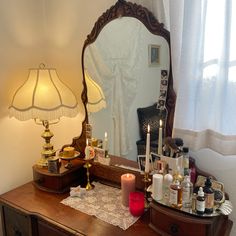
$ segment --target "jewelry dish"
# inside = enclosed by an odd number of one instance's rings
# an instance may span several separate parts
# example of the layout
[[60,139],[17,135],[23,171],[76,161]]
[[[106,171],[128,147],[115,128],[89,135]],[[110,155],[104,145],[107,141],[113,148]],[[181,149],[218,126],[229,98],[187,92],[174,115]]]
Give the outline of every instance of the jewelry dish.
[[71,160],[72,160],[79,157],[80,156],[80,152],[76,151],[75,150],[74,156],[70,157],[63,156],[63,152],[60,152],[59,155],[60,159],[67,161],[69,162],[65,165],[65,168],[70,169],[73,167],[73,163],[72,165]]

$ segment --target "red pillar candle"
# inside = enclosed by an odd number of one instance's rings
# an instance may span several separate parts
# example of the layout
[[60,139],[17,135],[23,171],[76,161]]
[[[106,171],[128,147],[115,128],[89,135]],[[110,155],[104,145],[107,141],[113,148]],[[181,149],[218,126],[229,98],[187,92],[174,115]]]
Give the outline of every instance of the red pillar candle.
[[145,207],[144,201],[145,203],[144,198],[144,193],[140,192],[131,192],[129,196],[129,207],[130,213],[134,216],[141,216],[143,214],[144,210],[144,205]]
[[128,174],[123,174],[121,177],[121,186],[122,200],[122,204],[127,207],[129,206],[129,195],[130,193],[135,191],[135,175],[127,173]]

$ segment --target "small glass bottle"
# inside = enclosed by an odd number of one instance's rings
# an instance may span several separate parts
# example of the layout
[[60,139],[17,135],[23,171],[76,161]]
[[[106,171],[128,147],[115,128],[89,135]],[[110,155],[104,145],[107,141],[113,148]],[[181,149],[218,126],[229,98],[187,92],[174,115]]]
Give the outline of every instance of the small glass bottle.
[[191,208],[192,206],[192,197],[193,189],[193,185],[190,180],[190,176],[186,175],[184,178],[183,182],[181,183],[182,193],[182,206],[185,208]]
[[173,176],[169,173],[168,173],[164,175],[163,180],[163,199],[166,204],[169,202],[170,188],[171,183],[172,185],[173,180]]
[[204,215],[205,209],[205,199],[203,189],[204,188],[200,187],[198,193],[196,200],[196,211],[197,213],[202,215],[203,213]]
[[174,169],[174,174],[173,175],[174,179],[175,179],[179,180],[180,184],[182,182],[184,178],[182,174],[181,173],[181,169],[179,165],[178,164],[175,171]]
[[180,185],[180,181],[179,180],[175,178],[173,182],[170,186],[170,190],[169,201],[170,205],[175,208],[181,208],[182,206],[182,190]]
[[196,212],[196,202],[197,194],[195,193],[193,193],[192,200],[192,211],[195,212]]
[[207,214],[211,214],[213,213],[214,203],[214,192],[212,188],[211,187],[212,185],[210,177],[207,177],[206,182],[205,180],[205,185],[203,189],[203,190],[205,194],[205,213]]
[[183,147],[183,161],[184,175],[189,175],[189,148],[187,147]]

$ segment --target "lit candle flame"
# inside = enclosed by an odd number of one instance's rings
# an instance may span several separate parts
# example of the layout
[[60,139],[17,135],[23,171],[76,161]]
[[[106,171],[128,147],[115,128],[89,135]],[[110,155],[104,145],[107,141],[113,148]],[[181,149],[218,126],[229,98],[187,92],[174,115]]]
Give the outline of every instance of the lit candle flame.
[[160,120],[160,127],[162,127],[162,120]]
[[105,132],[105,138],[107,138],[107,132]]
[[88,137],[86,140],[86,144],[88,147]]
[[148,134],[150,131],[150,125],[148,123],[147,130],[148,128]]

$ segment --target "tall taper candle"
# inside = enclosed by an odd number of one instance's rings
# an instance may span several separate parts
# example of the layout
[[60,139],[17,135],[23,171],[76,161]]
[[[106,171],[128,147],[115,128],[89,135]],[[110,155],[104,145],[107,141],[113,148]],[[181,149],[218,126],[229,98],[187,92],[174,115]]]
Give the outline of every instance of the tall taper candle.
[[162,120],[160,120],[159,132],[158,147],[158,154],[161,155],[162,155]]
[[149,161],[150,157],[150,126],[148,123],[148,130],[146,140],[146,152],[145,167],[145,172],[148,173],[150,169],[150,159]]
[[108,150],[108,143],[107,132],[105,132],[103,146],[103,148],[105,151]]

